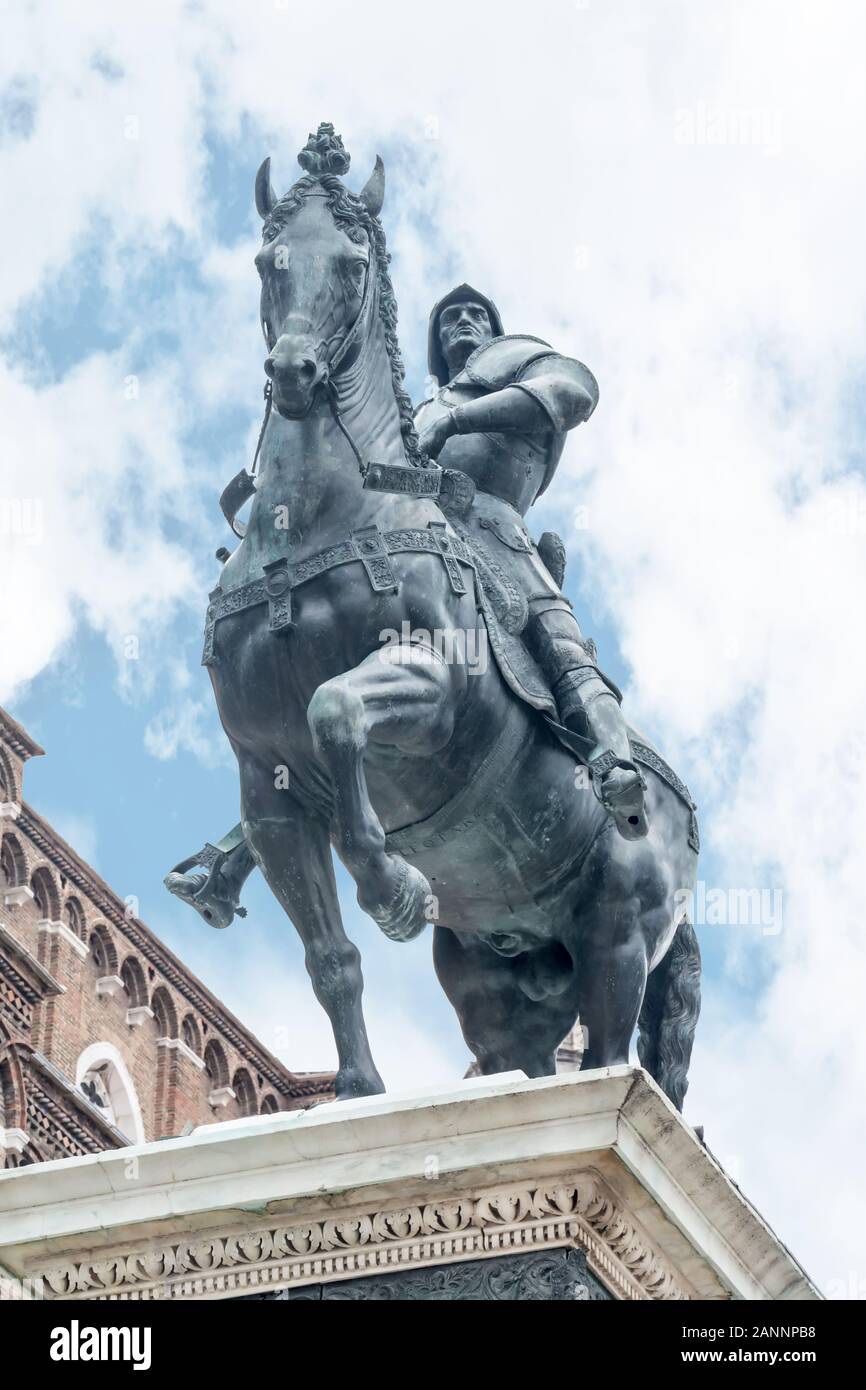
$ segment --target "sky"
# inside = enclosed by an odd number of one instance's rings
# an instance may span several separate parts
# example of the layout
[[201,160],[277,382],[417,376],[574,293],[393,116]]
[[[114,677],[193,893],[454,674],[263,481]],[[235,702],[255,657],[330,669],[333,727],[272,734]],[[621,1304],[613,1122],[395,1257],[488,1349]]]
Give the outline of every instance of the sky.
[[[602,392],[594,418],[570,437],[556,481],[530,516],[532,533],[558,529],[569,548],[567,591],[628,708],[688,783],[702,813],[704,1001],[685,1112],[745,1192],[828,1295],[866,1298],[864,1158],[866,943],[861,906],[866,816],[866,670],[860,634],[866,593],[866,481],[862,443],[866,359],[865,10],[854,1],[736,0],[712,8],[677,0],[539,0],[529,11],[509,0],[410,9],[391,0],[307,6],[292,0],[70,6],[3,4],[0,62],[0,170],[6,211],[0,234],[0,700],[48,750],[27,769],[25,795],[279,1056],[297,1070],[335,1064],[328,1022],[313,1001],[295,934],[256,875],[246,891],[249,919],[217,934],[161,889],[166,870],[237,820],[237,780],[199,655],[206,594],[219,572],[214,550],[232,541],[216,505],[223,484],[250,460],[260,421],[263,349],[259,325],[253,175],[267,153],[279,194],[300,174],[294,156],[321,120],[333,121],[353,156],[348,185],[361,188],[379,152],[387,165],[386,226],[411,396],[425,395],[426,316],[436,297],[465,278],[495,298],[508,331],[534,333],[591,366]],[[401,948],[381,938],[340,873],[341,906],[364,960],[367,1019],[379,1067],[392,1090],[463,1074],[469,1056],[432,972],[429,938]]]

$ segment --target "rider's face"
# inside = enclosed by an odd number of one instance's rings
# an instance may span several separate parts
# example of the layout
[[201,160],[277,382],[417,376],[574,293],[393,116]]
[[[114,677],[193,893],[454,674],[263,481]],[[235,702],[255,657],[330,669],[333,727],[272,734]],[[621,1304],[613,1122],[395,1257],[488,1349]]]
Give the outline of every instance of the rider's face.
[[439,318],[439,336],[443,355],[450,369],[462,367],[470,354],[494,336],[489,314],[482,305],[473,300],[449,305],[442,312]]

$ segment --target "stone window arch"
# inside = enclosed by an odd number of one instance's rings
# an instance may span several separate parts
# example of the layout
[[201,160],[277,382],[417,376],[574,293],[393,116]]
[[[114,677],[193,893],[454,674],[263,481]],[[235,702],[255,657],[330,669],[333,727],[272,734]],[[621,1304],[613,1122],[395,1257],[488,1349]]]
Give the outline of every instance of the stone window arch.
[[34,896],[35,905],[41,919],[55,922],[60,919],[60,896],[57,884],[51,871],[46,866],[39,866],[32,874],[30,886]]
[[4,750],[0,747],[0,803],[17,803],[17,790],[14,769]]
[[280,1108],[276,1097],[272,1094],[266,1094],[261,1102],[260,1113],[263,1115],[267,1114],[278,1113]]
[[27,873],[25,856],[21,845],[15,834],[7,833],[2,838],[0,845],[0,887],[10,887],[23,886],[26,881]]
[[145,1139],[141,1110],[133,1082],[123,1057],[112,1044],[103,1041],[92,1044],[83,1051],[76,1064],[76,1083],[90,1102],[98,1109],[105,1119],[121,1132],[132,1143],[142,1143]]
[[[20,1060],[16,1054],[7,1051],[6,1059],[0,1065],[0,1106],[3,1116],[2,1127],[6,1129],[25,1129],[27,1104],[24,1077],[21,1066]],[[4,1029],[0,1028],[0,1046],[5,1046],[8,1035]]]
[[201,1057],[201,1034],[197,1023],[192,1014],[188,1013],[184,1017],[181,1024],[181,1040],[196,1056]]
[[79,940],[86,941],[87,935],[85,916],[81,903],[76,897],[70,897],[63,906],[63,919],[66,925]]
[[147,986],[143,969],[140,963],[136,957],[130,956],[125,959],[120,970],[120,977],[129,1000],[129,1006],[135,1008],[147,1006]]
[[229,1083],[229,1070],[225,1052],[220,1042],[215,1039],[210,1039],[204,1050],[205,1071],[212,1090],[216,1090],[228,1087]]
[[118,957],[112,938],[106,927],[101,924],[96,926],[90,936],[89,946],[92,960],[100,977],[114,976],[118,975]]
[[242,1116],[254,1116],[257,1112],[257,1106],[255,1088],[249,1072],[244,1068],[239,1068],[232,1079],[232,1088],[235,1092],[237,1103]]
[[153,993],[151,1005],[157,1025],[159,1038],[178,1038],[178,1021],[176,1007],[169,991],[163,986],[159,986]]

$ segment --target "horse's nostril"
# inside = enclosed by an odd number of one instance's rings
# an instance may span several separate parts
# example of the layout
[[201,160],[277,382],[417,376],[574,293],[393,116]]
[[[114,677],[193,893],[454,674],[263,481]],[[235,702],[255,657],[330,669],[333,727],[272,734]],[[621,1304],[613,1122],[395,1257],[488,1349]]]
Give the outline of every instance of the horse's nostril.
[[293,352],[284,344],[278,344],[269,354],[264,363],[264,367],[267,377],[278,383],[283,391],[310,390],[317,382],[321,371],[317,358],[313,353]]

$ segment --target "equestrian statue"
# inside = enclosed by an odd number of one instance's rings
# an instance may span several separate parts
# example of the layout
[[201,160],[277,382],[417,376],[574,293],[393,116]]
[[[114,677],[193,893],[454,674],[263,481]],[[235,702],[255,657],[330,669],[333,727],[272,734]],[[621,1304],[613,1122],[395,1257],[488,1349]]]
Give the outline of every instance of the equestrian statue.
[[[222,724],[239,763],[241,820],[232,832],[176,865],[165,884],[213,926],[226,927],[239,915],[242,884],[257,865],[301,937],[313,990],[331,1020],[339,1059],[337,1098],[383,1091],[364,1026],[360,956],[343,929],[332,860],[335,850],[357,885],[358,902],[390,939],[406,943],[432,925],[434,966],[481,1073],[552,1074],[557,1046],[580,1018],[584,1070],[626,1062],[636,1025],[640,1062],[681,1109],[700,1002],[700,950],[684,907],[695,884],[699,844],[695,806],[685,785],[653,746],[624,722],[620,697],[562,591],[566,549],[553,532],[533,543],[523,518],[555,476],[568,432],[591,416],[599,396],[592,372],[536,337],[507,334],[494,302],[465,283],[435,304],[429,326],[429,366],[439,389],[413,413],[396,336],[397,311],[380,214],[385,182],[382,160],[357,196],[344,183],[350,158],[331,125],[322,124],[298,156],[303,176],[277,199],[266,159],[256,178],[256,204],[263,221],[260,318],[267,349],[265,417],[251,474],[244,470],[224,490],[221,507],[239,541],[209,598],[203,651]],[[237,515],[251,501],[246,525]]]

